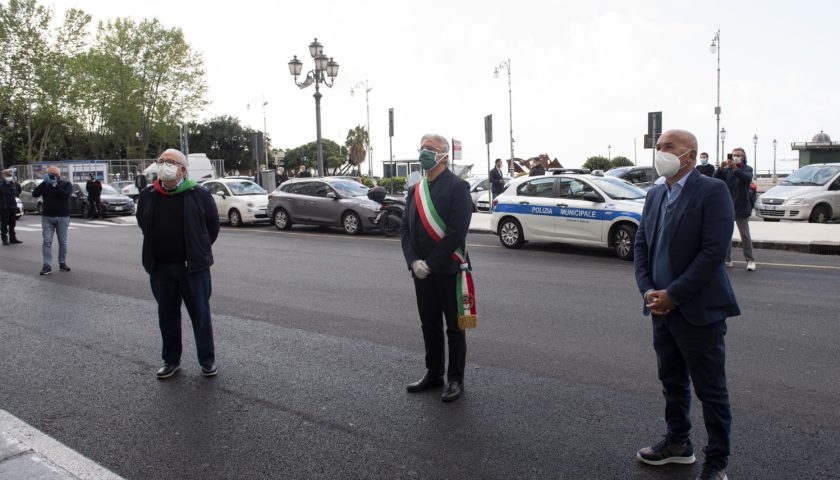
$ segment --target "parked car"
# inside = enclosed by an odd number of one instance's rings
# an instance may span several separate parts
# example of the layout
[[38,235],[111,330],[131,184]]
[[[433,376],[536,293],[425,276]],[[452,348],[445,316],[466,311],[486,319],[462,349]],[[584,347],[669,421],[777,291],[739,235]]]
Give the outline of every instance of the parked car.
[[653,167],[649,166],[626,166],[613,168],[605,172],[604,175],[619,178],[629,182],[644,190],[648,190],[654,186],[654,182],[658,175]]
[[22,202],[20,198],[16,198],[16,204],[17,208],[16,219],[20,219],[23,215],[24,209],[23,211],[23,206]]
[[783,219],[794,220],[807,220],[812,223],[824,223],[829,220],[840,218],[840,164],[813,164],[802,167],[760,196],[755,203],[756,215],[771,222]]
[[34,212],[41,213],[42,205],[42,197],[36,198],[31,195],[34,190],[43,180],[37,179],[39,180],[27,180],[21,183],[21,190],[20,199],[23,206],[23,212]]
[[[490,212],[490,191],[483,191],[478,197],[475,203],[476,211],[481,212]],[[510,184],[510,179],[505,177],[505,184],[503,188],[503,192],[507,189]]]
[[470,186],[470,194],[472,199],[473,207],[473,211],[477,211],[477,201],[479,196],[483,193],[489,191],[490,185],[489,178],[479,177],[471,177],[466,179]]
[[[133,215],[135,211],[135,205],[132,199],[120,193],[108,184],[104,184],[102,188],[100,199],[103,215]],[[70,215],[80,215],[87,218],[89,211],[88,196],[86,188],[86,182],[75,182],[73,185],[73,192],[70,198]]]
[[269,218],[266,211],[268,203],[268,192],[257,184],[250,180],[234,178],[221,178],[202,183],[203,187],[208,189],[213,195],[221,221],[228,221],[231,226],[236,227],[241,226],[245,223],[268,222]]
[[367,197],[368,187],[353,180],[324,177],[322,178],[297,178],[286,181],[269,195],[268,213],[276,228],[283,230],[289,229],[294,223],[340,227],[349,235],[361,234],[365,229],[379,228],[374,222],[381,206]]
[[553,174],[531,177],[520,177],[511,181],[509,188],[495,199],[491,219],[491,229],[498,235],[503,246],[510,248],[519,248],[527,241],[535,240],[607,247],[612,249],[618,257],[624,260],[632,260],[635,237],[644,204],[645,191],[623,180],[609,176],[567,173],[559,171]]
[[132,185],[134,185],[134,181],[128,180],[123,180],[121,181],[115,181],[110,183],[109,185],[113,187],[117,191],[122,193],[122,189],[127,186]]

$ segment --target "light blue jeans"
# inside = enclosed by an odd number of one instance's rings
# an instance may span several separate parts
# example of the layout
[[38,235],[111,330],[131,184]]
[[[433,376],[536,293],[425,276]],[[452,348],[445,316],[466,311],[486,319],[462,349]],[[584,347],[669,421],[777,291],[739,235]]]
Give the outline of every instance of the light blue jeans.
[[52,261],[52,248],[53,234],[55,233],[58,239],[59,245],[59,264],[66,263],[68,240],[69,216],[57,217],[42,216],[42,232],[43,240],[42,247],[43,261],[44,265],[51,265]]

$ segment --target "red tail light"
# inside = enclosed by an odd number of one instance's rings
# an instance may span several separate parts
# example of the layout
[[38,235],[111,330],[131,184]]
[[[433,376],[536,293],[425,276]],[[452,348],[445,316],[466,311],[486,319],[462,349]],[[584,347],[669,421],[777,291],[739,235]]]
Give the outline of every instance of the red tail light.
[[491,206],[490,211],[493,212],[498,203],[498,199],[496,198],[494,198],[491,203]]

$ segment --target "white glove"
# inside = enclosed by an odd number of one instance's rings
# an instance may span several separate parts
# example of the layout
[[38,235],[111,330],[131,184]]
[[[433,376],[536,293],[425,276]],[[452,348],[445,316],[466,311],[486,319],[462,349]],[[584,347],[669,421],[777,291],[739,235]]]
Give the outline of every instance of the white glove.
[[416,277],[421,280],[426,278],[431,272],[427,264],[424,260],[415,260],[411,265],[411,269]]

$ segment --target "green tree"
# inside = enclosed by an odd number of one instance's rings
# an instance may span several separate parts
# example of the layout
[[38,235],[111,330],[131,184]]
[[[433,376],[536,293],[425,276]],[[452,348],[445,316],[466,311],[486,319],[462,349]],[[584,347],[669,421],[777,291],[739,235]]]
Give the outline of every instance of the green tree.
[[[285,162],[287,169],[297,170],[301,164],[305,164],[309,168],[313,168],[317,170],[318,166],[317,155],[317,142],[311,142],[306,144],[286,151]],[[346,162],[347,154],[347,149],[328,139],[322,139],[322,144],[325,170],[327,175],[336,175]]]
[[190,151],[206,153],[211,158],[217,158],[225,160],[225,171],[241,170],[254,170],[256,167],[253,159],[252,138],[256,131],[243,127],[237,118],[229,116],[218,116],[204,122],[189,125],[190,139]]
[[610,167],[610,160],[605,157],[601,156],[592,156],[587,158],[582,167],[591,170],[608,170]]
[[610,167],[613,168],[627,166],[632,166],[635,164],[631,160],[626,157],[622,156],[616,156],[611,159],[610,163]]
[[369,144],[369,135],[366,129],[359,124],[348,132],[345,145],[349,151],[349,163],[353,166],[357,167],[365,161]]

